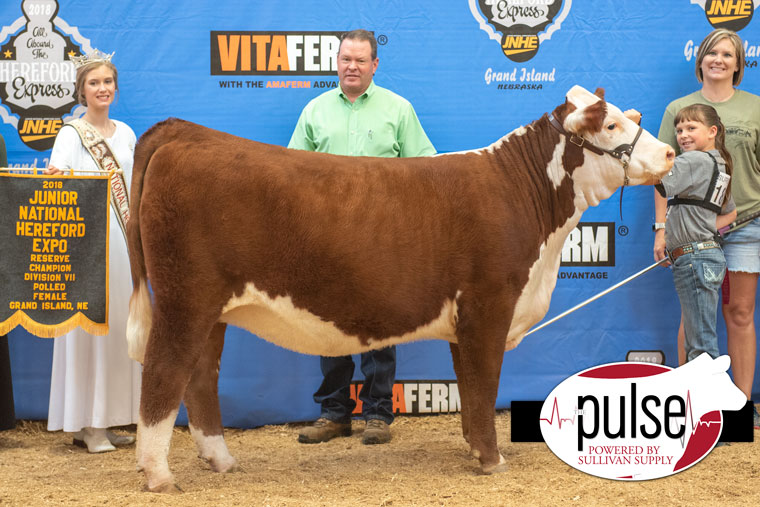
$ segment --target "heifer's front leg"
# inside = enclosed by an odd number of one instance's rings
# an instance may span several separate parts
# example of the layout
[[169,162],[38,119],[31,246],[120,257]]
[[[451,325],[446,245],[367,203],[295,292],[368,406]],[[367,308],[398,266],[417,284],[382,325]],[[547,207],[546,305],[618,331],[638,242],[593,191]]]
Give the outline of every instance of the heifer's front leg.
[[224,343],[225,324],[217,323],[213,328],[209,336],[205,349],[202,353],[194,370],[186,391],[184,400],[188,413],[190,431],[196,443],[200,458],[208,462],[213,470],[217,472],[229,472],[235,470],[237,463],[235,458],[231,456],[224,440],[218,395],[218,381],[220,361]]
[[485,316],[478,319],[460,319],[457,328],[459,367],[457,374],[458,382],[465,386],[462,395],[463,419],[463,429],[468,433],[472,454],[479,459],[483,473],[489,474],[506,470],[506,462],[498,450],[495,426],[495,404],[508,327],[497,325],[493,322],[485,325],[488,320]]
[[147,481],[146,489],[155,492],[179,492],[168,464],[168,455],[172,433],[178,409],[193,370],[204,347],[212,324],[205,325],[198,320],[189,318],[192,312],[176,308],[172,318],[167,318],[163,312],[156,311],[146,350],[143,372],[137,442],[138,469],[144,471]]

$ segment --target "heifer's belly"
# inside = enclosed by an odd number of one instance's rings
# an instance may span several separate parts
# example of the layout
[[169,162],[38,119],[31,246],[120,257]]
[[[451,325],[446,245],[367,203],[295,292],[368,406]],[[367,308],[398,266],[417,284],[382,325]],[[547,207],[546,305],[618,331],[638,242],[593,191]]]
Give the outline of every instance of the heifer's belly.
[[546,315],[550,304],[551,296],[556,284],[563,246],[567,237],[580,220],[581,212],[576,212],[563,226],[550,234],[545,243],[541,245],[539,257],[530,268],[529,279],[516,303],[515,310],[506,343],[506,350],[510,350],[517,346],[528,331]]
[[456,300],[445,300],[438,317],[402,335],[380,339],[369,339],[367,344],[362,343],[358,336],[346,334],[337,327],[335,323],[324,320],[306,309],[296,307],[290,297],[270,297],[264,292],[257,289],[253,283],[248,283],[242,295],[232,297],[223,309],[220,321],[243,328],[270,342],[288,349],[303,353],[326,356],[337,356],[355,354],[392,345],[428,338],[435,338],[456,342],[454,331],[456,322],[457,308]]

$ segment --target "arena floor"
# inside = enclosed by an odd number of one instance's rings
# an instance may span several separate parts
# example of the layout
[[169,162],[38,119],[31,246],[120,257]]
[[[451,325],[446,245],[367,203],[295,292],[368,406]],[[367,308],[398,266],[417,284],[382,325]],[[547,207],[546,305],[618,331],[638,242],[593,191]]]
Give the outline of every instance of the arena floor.
[[351,437],[316,445],[300,445],[295,440],[300,425],[267,426],[252,430],[226,430],[227,444],[240,463],[243,471],[225,475],[213,473],[196,455],[194,443],[186,428],[175,428],[169,463],[184,494],[169,496],[142,492],[143,475],[135,471],[134,447],[94,456],[72,445],[70,437],[60,432],[48,433],[42,421],[20,421],[17,429],[0,433],[0,506],[84,505],[215,506],[427,506],[565,505],[592,506],[626,505],[760,506],[760,430],[756,430],[754,443],[735,443],[714,449],[708,457],[690,469],[667,478],[641,482],[619,482],[602,479],[579,472],[556,458],[544,443],[510,443],[508,410],[496,416],[500,448],[510,467],[506,473],[490,476],[479,475],[477,461],[470,457],[460,432],[459,415],[398,418],[392,427],[394,438],[387,446],[362,446],[360,430]]

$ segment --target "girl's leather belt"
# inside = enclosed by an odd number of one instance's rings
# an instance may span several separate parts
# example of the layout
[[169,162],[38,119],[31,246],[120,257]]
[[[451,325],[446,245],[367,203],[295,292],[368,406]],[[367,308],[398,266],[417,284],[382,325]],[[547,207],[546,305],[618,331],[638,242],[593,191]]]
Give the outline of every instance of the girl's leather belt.
[[702,250],[715,248],[719,248],[721,246],[717,241],[711,240],[709,241],[690,243],[674,249],[668,253],[671,263],[676,261],[675,260],[679,257],[685,254],[692,253],[696,250]]

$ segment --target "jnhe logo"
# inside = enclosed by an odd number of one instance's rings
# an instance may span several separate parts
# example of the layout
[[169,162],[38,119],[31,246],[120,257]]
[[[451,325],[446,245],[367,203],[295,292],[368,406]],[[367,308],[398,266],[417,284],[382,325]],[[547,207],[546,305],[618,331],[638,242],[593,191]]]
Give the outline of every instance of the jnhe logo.
[[340,43],[340,35],[344,32],[269,32],[247,31],[210,31],[211,75],[334,75],[337,71],[337,55]]
[[[461,410],[461,403],[457,381],[414,380],[416,381],[400,381],[393,384],[392,400],[394,413],[409,414],[415,415],[422,414],[457,412]],[[352,414],[362,414],[362,402],[359,398],[362,386],[362,382],[353,382],[350,386],[350,396],[357,404]]]
[[27,144],[31,142],[47,139],[54,138],[63,125],[62,119],[39,119],[25,118],[18,132],[23,142]]
[[503,38],[502,48],[506,56],[532,51],[534,52],[538,50],[539,44],[538,36],[533,35],[508,35]]
[[725,28],[737,31],[742,29],[748,25],[752,18],[755,7],[752,0],[706,0],[704,4],[704,8],[706,16],[710,24],[716,28]]
[[714,0],[711,5],[706,4],[706,14],[710,17],[712,21],[718,22],[722,22],[751,16],[753,11],[753,4],[752,0]]

